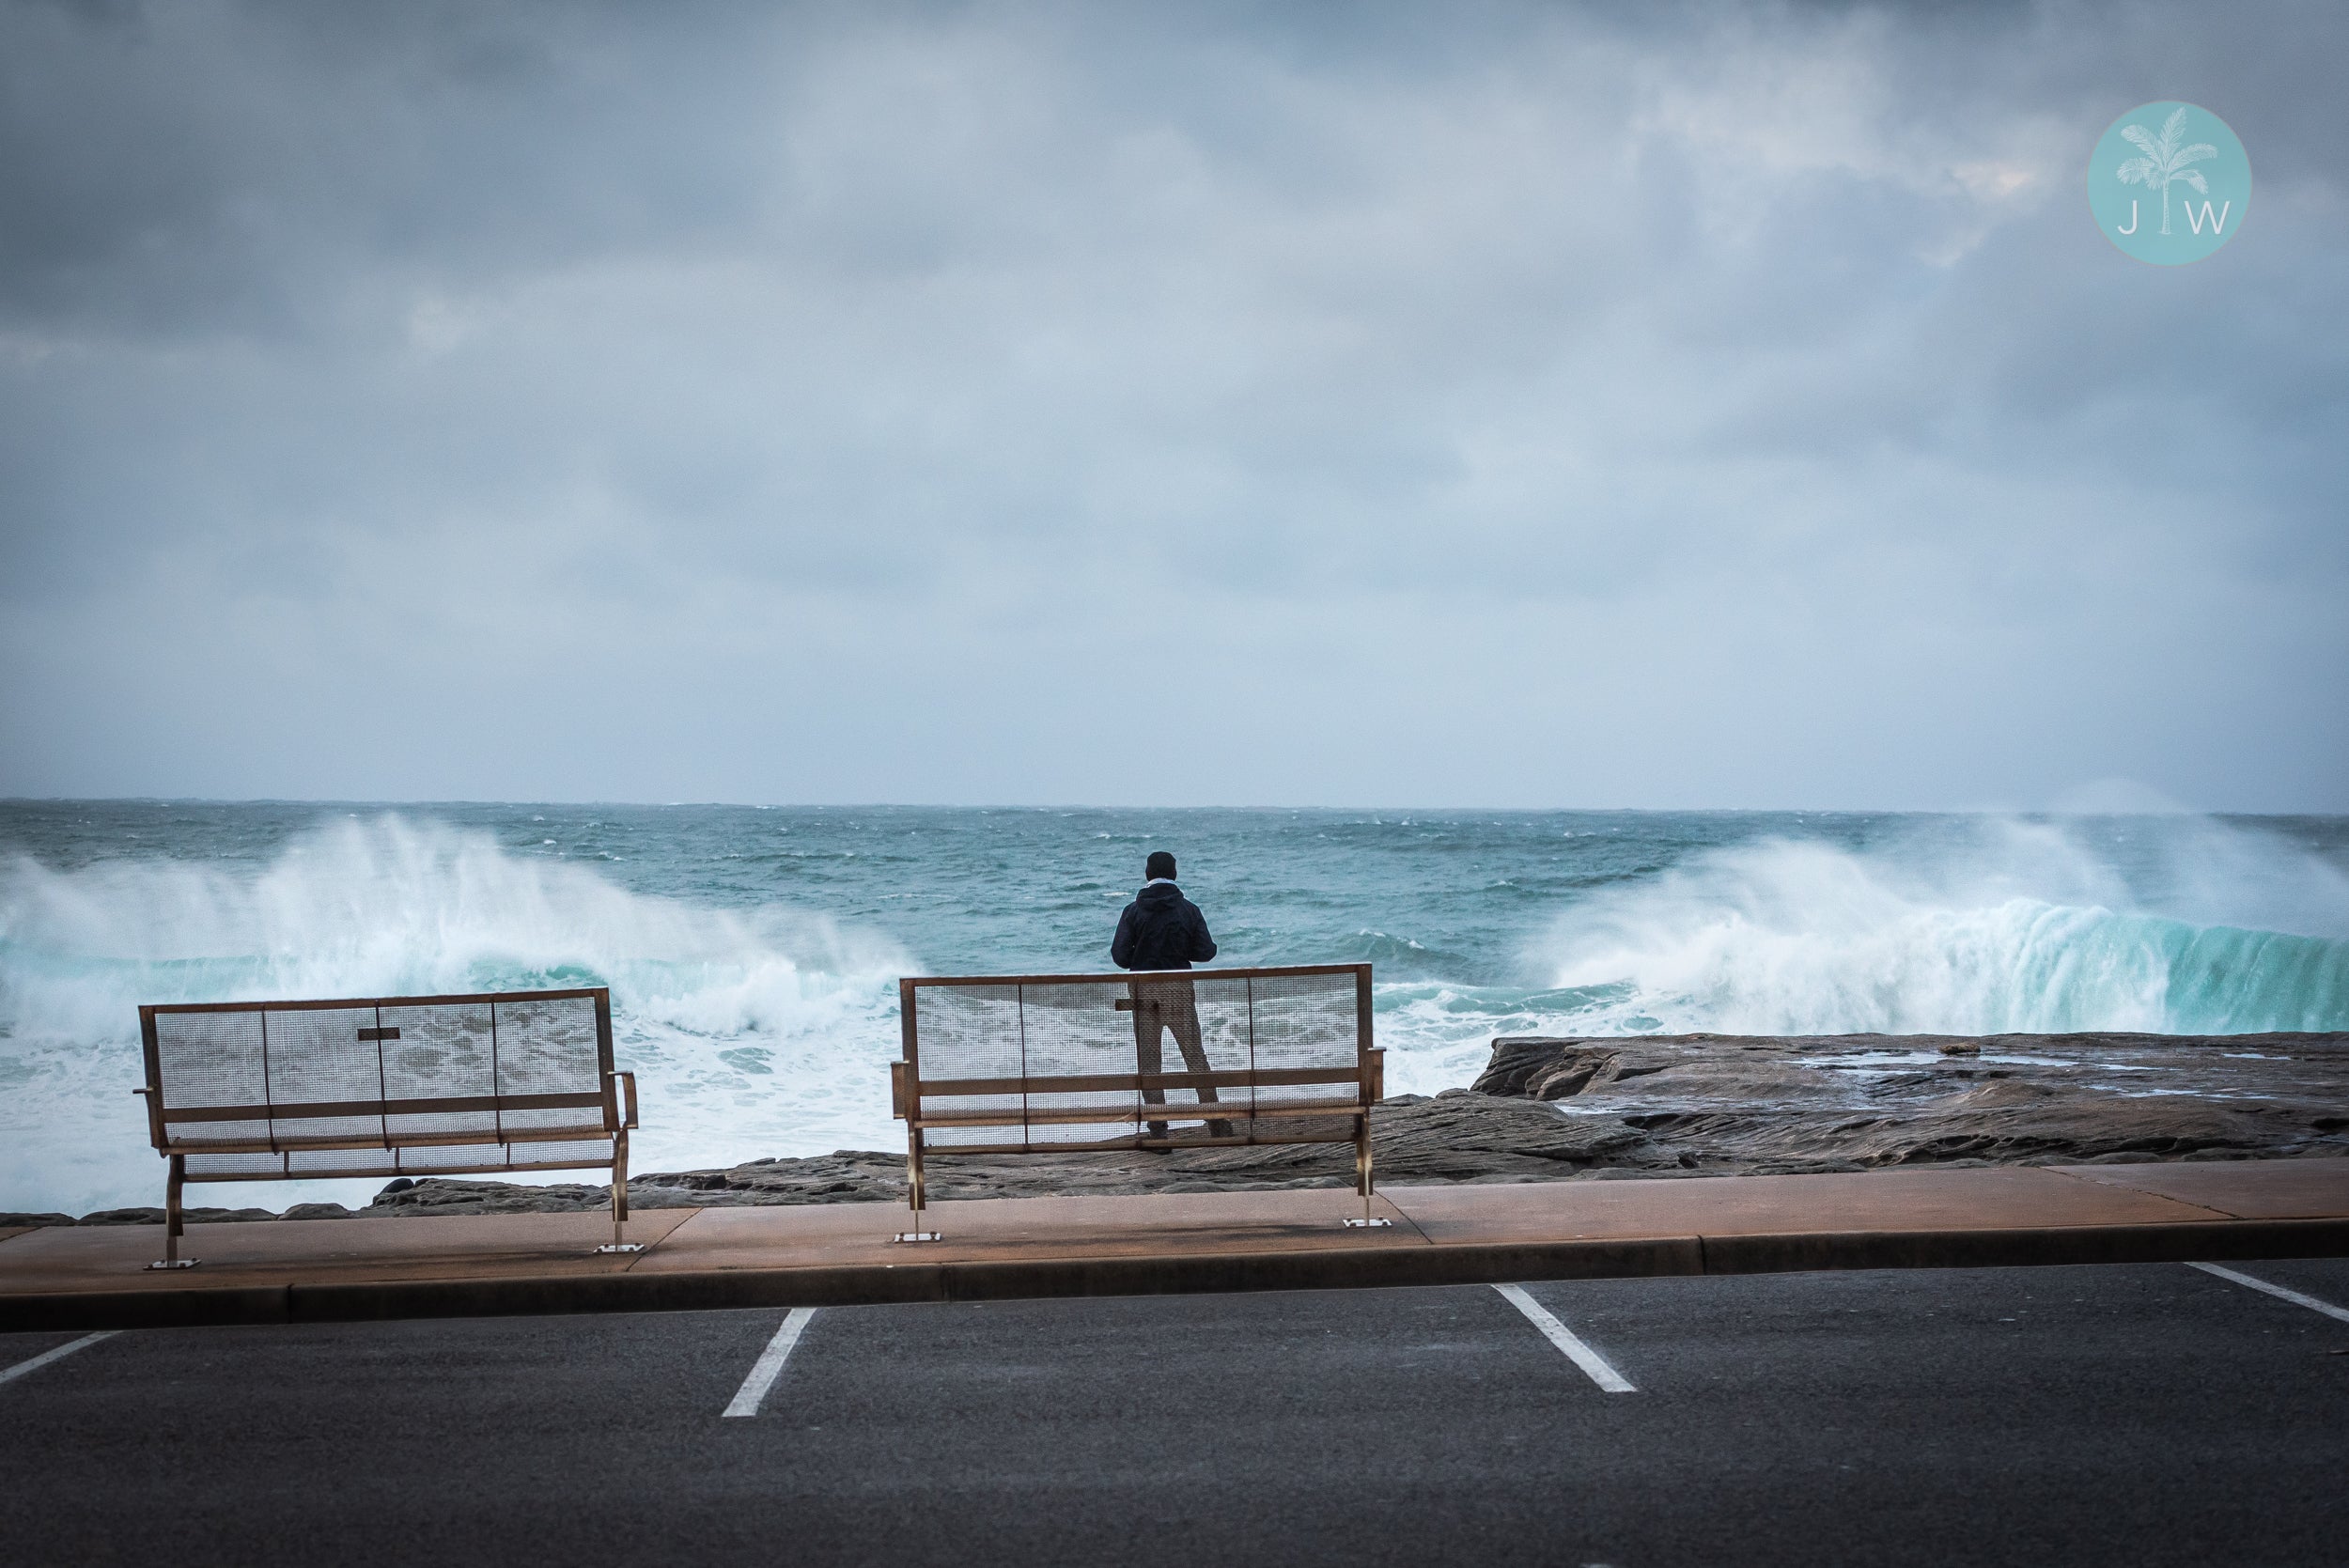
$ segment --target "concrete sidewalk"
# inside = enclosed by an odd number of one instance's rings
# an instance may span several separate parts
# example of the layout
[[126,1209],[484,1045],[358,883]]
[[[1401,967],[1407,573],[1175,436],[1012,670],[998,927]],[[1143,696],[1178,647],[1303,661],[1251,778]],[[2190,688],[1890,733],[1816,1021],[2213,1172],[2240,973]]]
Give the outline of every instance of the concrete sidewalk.
[[0,1330],[45,1329],[1426,1284],[1812,1269],[2134,1262],[2349,1254],[2349,1159],[2306,1159],[1388,1188],[1375,1203],[1389,1229],[1346,1228],[1361,1201],[1345,1189],[939,1203],[928,1213],[941,1243],[893,1244],[906,1211],[875,1203],[643,1211],[628,1227],[645,1252],[603,1257],[591,1250],[610,1237],[609,1218],[598,1213],[192,1224],[181,1253],[204,1261],[195,1270],[148,1272],[163,1240],[159,1226],[61,1227],[0,1234]]

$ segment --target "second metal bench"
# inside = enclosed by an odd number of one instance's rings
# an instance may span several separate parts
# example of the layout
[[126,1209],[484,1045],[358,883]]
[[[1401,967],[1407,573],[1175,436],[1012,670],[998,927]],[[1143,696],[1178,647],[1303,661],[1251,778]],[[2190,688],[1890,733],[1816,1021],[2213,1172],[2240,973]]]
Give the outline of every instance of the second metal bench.
[[[1115,1149],[1175,1149],[1271,1143],[1353,1142],[1363,1216],[1347,1224],[1374,1225],[1369,1111],[1383,1094],[1382,1054],[1373,1042],[1369,964],[1100,974],[906,978],[900,984],[902,1061],[893,1063],[893,1113],[909,1124],[908,1197],[914,1223],[898,1240],[936,1239],[924,1226],[926,1161],[932,1157]],[[1169,1043],[1181,1063],[1168,1071]]]

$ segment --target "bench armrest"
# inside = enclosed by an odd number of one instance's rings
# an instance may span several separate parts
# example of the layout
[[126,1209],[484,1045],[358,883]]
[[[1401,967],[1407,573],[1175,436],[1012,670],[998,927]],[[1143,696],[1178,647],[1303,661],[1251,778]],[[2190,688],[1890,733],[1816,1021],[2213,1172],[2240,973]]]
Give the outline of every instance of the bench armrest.
[[1364,1099],[1366,1104],[1374,1104],[1385,1098],[1384,1063],[1385,1048],[1374,1047],[1367,1053],[1368,1064],[1364,1084]]
[[632,1071],[616,1071],[609,1076],[620,1086],[624,1094],[624,1112],[620,1124],[622,1128],[634,1129],[640,1126],[638,1096],[635,1076]]
[[131,1092],[146,1100],[150,1130],[150,1141],[159,1153],[163,1150],[167,1141],[162,1115],[163,1107],[160,1091],[152,1086],[140,1086]]
[[890,1063],[891,1112],[894,1119],[905,1119],[909,1112],[909,1063],[902,1060]]

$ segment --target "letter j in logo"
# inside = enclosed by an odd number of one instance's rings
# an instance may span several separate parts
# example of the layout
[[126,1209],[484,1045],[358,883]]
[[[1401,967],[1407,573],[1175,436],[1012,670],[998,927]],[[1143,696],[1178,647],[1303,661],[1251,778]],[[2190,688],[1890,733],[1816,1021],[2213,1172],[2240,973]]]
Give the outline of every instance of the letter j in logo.
[[2239,139],[2217,116],[2194,104],[2164,101],[2143,104],[2114,121],[2099,141],[2089,163],[2088,192],[2092,214],[2108,238],[2125,254],[2155,265],[2178,265],[2201,259],[2232,239],[2247,215],[2252,184],[2248,156]]

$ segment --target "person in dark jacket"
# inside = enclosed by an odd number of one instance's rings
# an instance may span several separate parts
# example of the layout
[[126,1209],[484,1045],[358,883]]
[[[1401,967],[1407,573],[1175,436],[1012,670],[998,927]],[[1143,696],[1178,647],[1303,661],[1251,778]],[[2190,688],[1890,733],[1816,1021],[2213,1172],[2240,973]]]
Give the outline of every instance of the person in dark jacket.
[[[1145,859],[1145,886],[1122,913],[1110,951],[1113,962],[1123,969],[1139,971],[1182,970],[1215,957],[1217,949],[1200,909],[1184,896],[1175,882],[1176,862],[1171,852],[1154,851]],[[1139,1074],[1155,1075],[1162,1071],[1162,1032],[1172,1029],[1188,1072],[1203,1074],[1212,1071],[1204,1047],[1192,985],[1185,980],[1136,980],[1130,986]],[[1207,1123],[1210,1137],[1233,1137],[1232,1124],[1218,1118]],[[1165,1105],[1164,1089],[1144,1087],[1141,1096],[1146,1105]],[[1201,1085],[1196,1093],[1202,1105],[1218,1102],[1213,1085]],[[1169,1131],[1166,1122],[1150,1122],[1147,1128],[1152,1139],[1164,1139]]]
[[1132,970],[1185,970],[1216,956],[1217,949],[1200,909],[1184,896],[1175,881],[1176,862],[1173,853],[1154,850],[1145,861],[1145,886],[1121,915],[1111,950],[1112,960],[1122,969]]

